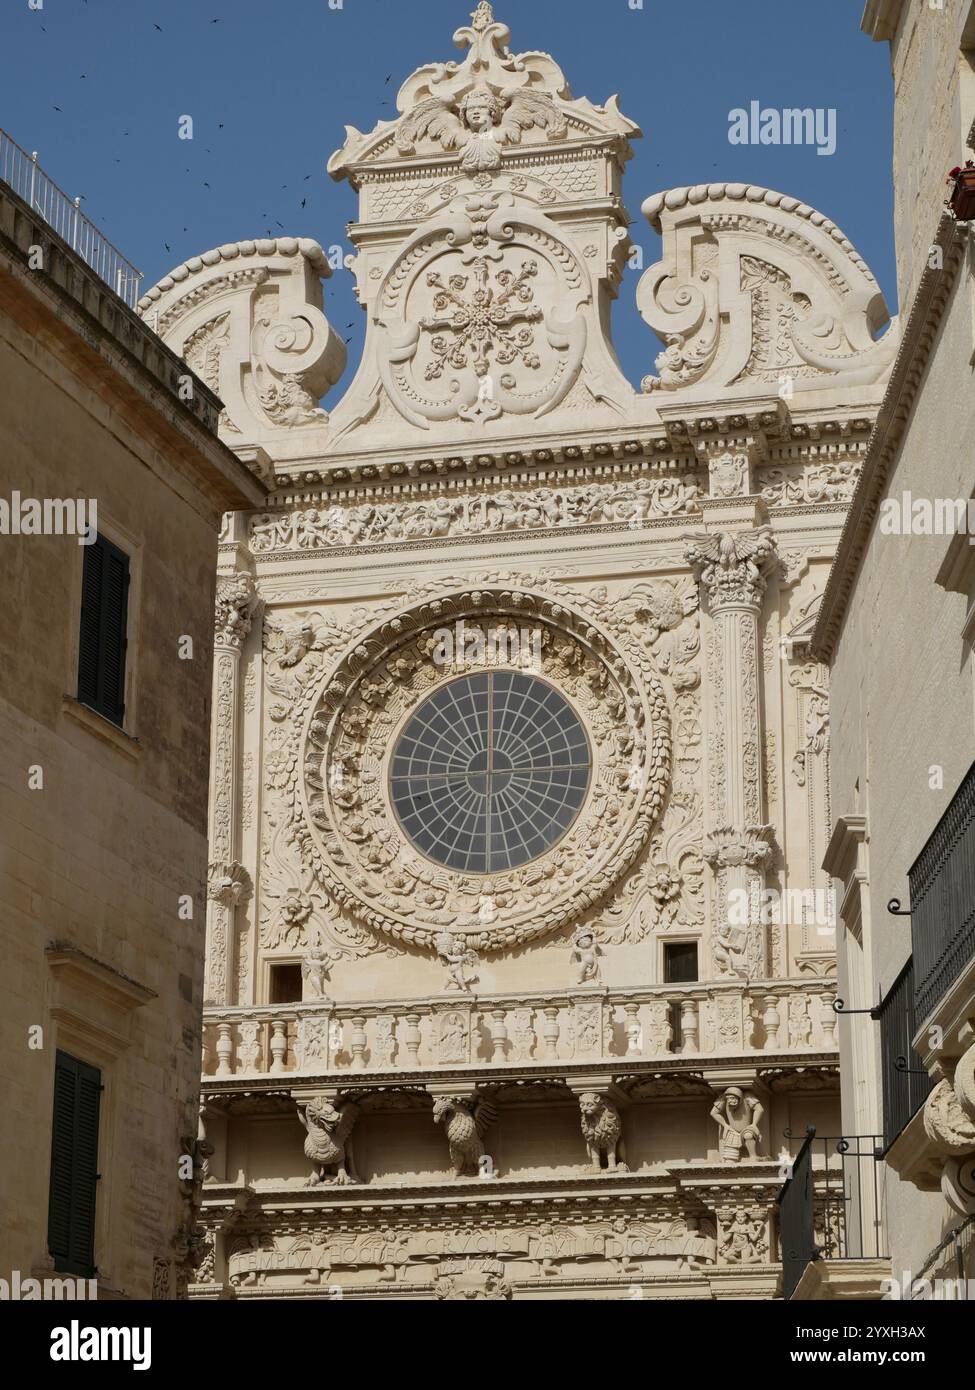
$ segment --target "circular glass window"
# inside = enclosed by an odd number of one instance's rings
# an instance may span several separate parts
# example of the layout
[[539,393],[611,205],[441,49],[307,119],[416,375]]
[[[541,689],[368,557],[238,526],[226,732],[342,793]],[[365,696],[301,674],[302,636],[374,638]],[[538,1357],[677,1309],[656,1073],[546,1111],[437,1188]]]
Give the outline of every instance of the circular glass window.
[[580,720],[561,694],[542,679],[511,671],[491,671],[464,676],[439,688],[418,707],[405,726],[394,749],[390,774],[391,799],[398,820],[406,836],[419,851],[442,866],[463,873],[491,874],[513,869],[541,855],[565,836],[586,796],[591,770],[590,746]]

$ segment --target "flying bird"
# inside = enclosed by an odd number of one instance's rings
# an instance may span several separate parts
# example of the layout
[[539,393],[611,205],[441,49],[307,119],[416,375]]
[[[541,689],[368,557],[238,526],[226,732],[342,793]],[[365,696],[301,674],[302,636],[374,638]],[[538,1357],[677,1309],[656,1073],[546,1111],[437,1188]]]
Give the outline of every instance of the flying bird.
[[160,25],[154,23],[153,27],[160,32],[163,32],[161,26],[158,26]]
[[207,181],[203,181],[203,186],[207,187],[207,188],[211,187]]
[[62,112],[62,108],[54,104],[53,108],[55,111]]
[[300,208],[304,208],[306,204],[306,200],[307,199],[303,198],[300,203]]

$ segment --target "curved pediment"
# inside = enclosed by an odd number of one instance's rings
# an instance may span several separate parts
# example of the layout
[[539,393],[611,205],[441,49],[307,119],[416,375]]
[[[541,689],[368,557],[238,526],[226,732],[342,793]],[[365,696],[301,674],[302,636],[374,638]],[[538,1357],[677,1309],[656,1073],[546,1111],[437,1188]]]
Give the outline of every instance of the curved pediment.
[[882,293],[869,268],[839,228],[814,209],[792,197],[754,185],[716,183],[675,189],[653,195],[643,203],[643,213],[663,239],[663,258],[644,272],[636,296],[641,314],[666,345],[656,360],[659,375],[644,379],[643,390],[687,396],[770,391],[787,399],[826,387],[870,385],[885,379],[897,348],[896,328],[877,336],[890,319]]

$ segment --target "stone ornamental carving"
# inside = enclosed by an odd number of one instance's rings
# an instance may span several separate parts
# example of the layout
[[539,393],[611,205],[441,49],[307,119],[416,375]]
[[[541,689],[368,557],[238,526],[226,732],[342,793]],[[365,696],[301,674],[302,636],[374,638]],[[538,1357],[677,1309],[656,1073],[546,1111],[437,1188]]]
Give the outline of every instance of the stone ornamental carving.
[[717,1211],[722,1224],[720,1251],[723,1260],[729,1264],[753,1264],[765,1262],[769,1259],[767,1216],[760,1208],[747,1209],[741,1208],[722,1208]]
[[477,978],[476,968],[478,961],[477,953],[468,947],[463,937],[444,932],[436,939],[436,948],[447,969],[448,977],[445,988],[467,991]]
[[354,1165],[351,1134],[361,1110],[352,1102],[336,1105],[323,1096],[311,1100],[304,1106],[298,1104],[298,1116],[306,1131],[304,1154],[313,1163],[313,1171],[308,1181],[310,1186],[331,1181],[341,1185],[359,1182]]
[[323,249],[310,239],[283,237],[226,244],[177,266],[144,296],[138,307],[144,319],[186,359],[225,403],[220,429],[227,442],[236,449],[270,445],[273,450],[281,433],[317,427],[319,435],[329,416],[317,403],[342,373],[346,358],[345,342],[328,323],[322,311],[321,281],[332,273]]
[[[291,727],[295,758],[297,730],[304,729],[301,768],[288,777],[297,839],[305,862],[329,898],[348,906],[370,930],[429,948],[446,933],[466,936],[468,949],[482,951],[553,932],[608,893],[627,862],[645,843],[662,807],[670,766],[669,713],[665,693],[646,652],[636,643],[601,632],[597,612],[584,613],[569,591],[547,594],[488,586],[448,597],[435,585],[436,596],[363,635],[319,685],[306,687]],[[557,846],[525,866],[486,882],[440,869],[410,853],[384,791],[394,733],[417,703],[448,676],[434,661],[432,631],[462,618],[470,625],[493,615],[536,620],[541,630],[542,673],[588,717],[595,742],[595,766],[581,811]],[[360,773],[351,784],[332,775],[337,759],[354,758]]]
[[438,1268],[435,1287],[437,1299],[445,1301],[509,1301],[512,1297],[512,1287],[505,1277],[505,1264],[501,1261],[481,1261],[470,1262],[448,1262]]
[[433,1109],[433,1123],[442,1125],[448,1142],[450,1157],[456,1177],[477,1176],[482,1172],[481,1162],[485,1155],[483,1138],[497,1118],[497,1111],[494,1105],[482,1095],[470,1097],[446,1095],[437,1097]]
[[246,573],[238,573],[228,580],[218,582],[215,610],[215,641],[217,645],[233,650],[238,650],[249,632],[257,599],[253,577]]
[[894,359],[899,338],[894,328],[877,338],[889,318],[877,282],[839,228],[796,199],[755,185],[715,183],[669,190],[644,200],[642,211],[663,240],[663,258],[645,271],[636,294],[640,312],[666,345],[656,360],[657,373],[644,379],[644,391],[734,400],[735,393],[821,392],[841,384],[853,386],[884,380]]
[[775,541],[770,527],[759,527],[755,531],[732,535],[726,533],[694,535],[687,540],[687,560],[698,575],[714,610],[734,605],[759,606],[765,591],[767,574],[777,563]]
[[757,1098],[736,1086],[732,1086],[718,1099],[710,1112],[719,1129],[719,1152],[724,1161],[739,1162],[745,1157],[755,1160],[761,1156],[759,1152],[762,1141],[761,1123],[765,1110]]
[[301,963],[301,971],[303,986],[303,999],[312,1000],[323,1000],[327,998],[326,990],[329,962],[326,951],[320,946],[312,946],[307,949]]
[[577,983],[582,984],[597,981],[599,977],[599,959],[600,950],[593,929],[581,926],[573,936],[572,943],[571,957],[575,970]]
[[975,1153],[975,1122],[962,1106],[951,1082],[945,1079],[937,1084],[926,1100],[923,1112],[923,1122],[926,1134],[939,1152],[945,1155],[958,1156]]
[[[146,295],[141,312],[224,400],[223,439],[275,486],[261,511],[227,517],[220,536],[213,729],[204,1087],[215,1120],[198,1233],[187,1216],[180,1247],[203,1255],[194,1275],[167,1253],[170,1288],[187,1274],[205,1298],[521,1299],[532,1298],[774,1296],[778,1274],[769,1234],[781,1177],[764,1139],[808,1114],[838,1135],[834,942],[765,911],[767,889],[817,887],[828,825],[826,680],[806,651],[895,346],[875,281],[833,223],[781,195],[725,183],[671,191],[646,206],[664,236],[660,262],[639,281],[638,306],[663,341],[658,374],[639,392],[621,374],[609,336],[611,302],[632,283],[622,175],[637,129],[615,106],[573,97],[553,57],[510,47],[508,30],[483,3],[457,33],[458,61],[420,66],[370,132],[351,129],[328,167],[359,199],[346,260],[367,325],[362,355],[339,394],[340,349],[323,310],[324,253],[298,239],[234,243],[186,262]],[[967,1084],[959,1062],[953,1102],[930,1123],[961,1136]],[[948,1153],[953,1200],[964,1203],[972,1148]]]
[[331,506],[292,512],[258,514],[251,521],[251,549],[256,553],[325,550],[341,546],[401,542],[607,524],[637,529],[651,520],[679,515],[692,517],[700,512],[701,485],[692,474],[681,477],[637,477],[628,482],[597,483],[571,488],[504,489],[488,493],[420,499],[407,504],[375,502]]
[[597,1092],[584,1092],[579,1098],[582,1133],[586,1144],[591,1170],[595,1172],[607,1171],[627,1170],[625,1147],[622,1136],[622,1124],[619,1112],[612,1102]]
[[420,68],[402,85],[395,102],[402,115],[393,122],[381,121],[369,136],[347,127],[347,145],[328,162],[332,177],[343,177],[353,167],[389,156],[390,151],[409,157],[424,149],[438,153],[455,152],[456,163],[469,172],[482,173],[500,168],[504,149],[523,144],[535,145],[566,138],[571,120],[576,138],[581,127],[588,134],[627,136],[638,134],[637,128],[618,113],[614,98],[602,109],[583,99],[573,100],[562,71],[550,55],[538,52],[513,55],[507,45],[512,35],[507,25],[494,19],[493,7],[482,0],[472,16],[472,24],[458,28],[453,37],[456,47],[469,50],[463,63],[433,63]]
[[251,891],[250,877],[244,866],[236,862],[229,863],[221,861],[209,864],[208,877],[208,896],[210,900],[229,908],[237,907],[248,899]]

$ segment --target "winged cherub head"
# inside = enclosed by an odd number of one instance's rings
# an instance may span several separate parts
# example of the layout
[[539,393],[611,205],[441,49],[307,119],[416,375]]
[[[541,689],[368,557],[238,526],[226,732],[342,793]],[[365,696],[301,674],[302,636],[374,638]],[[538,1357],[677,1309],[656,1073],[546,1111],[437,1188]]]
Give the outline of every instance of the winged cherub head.
[[462,120],[468,129],[477,134],[485,133],[500,124],[504,111],[504,103],[486,86],[480,85],[473,88],[463,99],[459,105],[458,110]]

